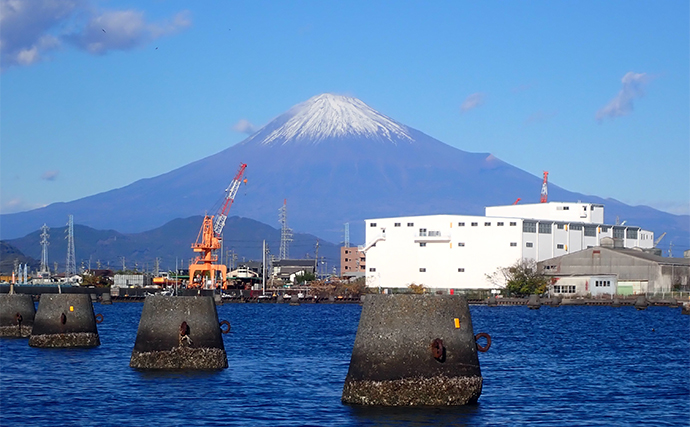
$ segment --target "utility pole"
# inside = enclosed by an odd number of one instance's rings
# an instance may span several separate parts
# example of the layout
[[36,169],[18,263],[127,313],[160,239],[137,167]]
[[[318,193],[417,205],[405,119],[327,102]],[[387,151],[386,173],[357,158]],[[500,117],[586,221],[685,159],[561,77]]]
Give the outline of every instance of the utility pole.
[[319,244],[319,240],[317,239],[315,247],[315,274],[317,280],[318,278],[318,258]]
[[262,295],[265,295],[266,281],[266,242],[264,238],[263,242],[262,259]]

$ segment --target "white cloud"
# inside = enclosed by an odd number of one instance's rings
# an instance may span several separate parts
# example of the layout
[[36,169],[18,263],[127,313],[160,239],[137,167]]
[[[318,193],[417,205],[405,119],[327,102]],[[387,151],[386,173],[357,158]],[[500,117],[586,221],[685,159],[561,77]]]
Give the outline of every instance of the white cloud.
[[69,35],[66,39],[80,48],[94,54],[102,54],[114,50],[128,50],[149,42],[153,40],[179,31],[192,24],[187,13],[183,12],[177,15],[171,21],[158,24],[150,24],[146,22],[144,12],[133,10],[118,10],[116,11],[107,11],[90,19],[86,26],[77,33]]
[[0,50],[3,70],[13,66],[26,66],[45,60],[49,53],[62,47],[64,41],[93,54],[103,54],[113,50],[129,50],[161,37],[176,33],[190,26],[191,20],[189,12],[185,11],[178,13],[168,20],[152,23],[146,20],[144,12],[132,9],[122,10],[97,10],[94,0],[0,0]]
[[42,55],[61,46],[59,40],[50,34],[48,32],[69,18],[78,8],[83,6],[83,0],[35,0],[31,1],[17,0],[0,0],[0,46],[2,58],[3,68],[15,65],[29,65],[43,59]]
[[18,198],[12,198],[8,200],[3,200],[0,206],[0,214],[7,214],[26,211],[36,209],[45,206],[45,205],[27,202],[26,200],[16,197]]
[[57,170],[48,170],[50,171],[45,171],[41,176],[42,181],[43,180],[50,181],[55,181],[57,178],[60,172]]
[[468,96],[463,102],[460,108],[462,113],[469,111],[480,106],[484,103],[485,97],[486,97],[484,93],[478,92],[479,93],[474,93]]
[[596,112],[596,120],[601,121],[607,117],[612,119],[618,117],[626,115],[632,112],[634,108],[633,101],[637,98],[644,96],[644,87],[650,80],[646,73],[639,73],[627,72],[622,79],[622,87],[619,93],[605,106]]
[[249,134],[253,134],[257,129],[257,127],[245,119],[240,119],[232,128],[233,130],[237,132]]

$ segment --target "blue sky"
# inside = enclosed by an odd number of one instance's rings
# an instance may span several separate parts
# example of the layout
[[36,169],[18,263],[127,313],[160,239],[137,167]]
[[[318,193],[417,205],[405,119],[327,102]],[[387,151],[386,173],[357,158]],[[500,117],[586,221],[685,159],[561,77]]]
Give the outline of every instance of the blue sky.
[[537,176],[548,169],[550,182],[572,191],[617,199],[632,205],[644,204],[673,213],[690,214],[689,53],[690,13],[687,1],[532,1],[528,2],[400,1],[157,1],[41,0],[0,0],[1,67],[0,82],[0,213],[9,213],[76,199],[123,186],[142,178],[155,176],[227,148],[294,105],[323,92],[355,96],[383,114],[465,151],[490,153]]

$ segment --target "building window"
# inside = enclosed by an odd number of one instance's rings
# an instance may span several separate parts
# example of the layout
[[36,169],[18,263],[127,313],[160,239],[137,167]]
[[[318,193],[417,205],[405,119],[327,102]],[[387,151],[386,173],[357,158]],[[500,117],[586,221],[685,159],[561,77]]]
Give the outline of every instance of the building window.
[[400,227],[401,225],[401,223],[394,223],[394,227]]
[[510,222],[510,226],[516,226],[516,222]]
[[348,262],[351,260],[348,258],[343,259],[346,261],[344,262]]
[[592,237],[596,237],[596,226],[584,226],[584,235],[587,236]]
[[491,222],[486,222],[485,221],[484,226],[491,226]]
[[377,225],[377,223],[370,223],[370,227],[376,227]]
[[458,272],[463,272],[466,270],[463,268],[458,268]]
[[419,268],[419,271],[422,272],[426,272],[426,268]]
[[345,252],[344,250],[345,254],[349,254],[349,250],[345,250]]
[[523,232],[535,233],[536,231],[536,222],[529,221],[525,221],[524,223],[523,221]]
[[460,222],[459,221],[458,226],[465,226],[465,223],[464,222]]
[[458,245],[460,247],[464,247],[465,245],[465,243],[463,242],[459,242]]
[[426,242],[420,242],[419,245],[421,247],[426,247]]
[[610,227],[605,226],[601,226],[600,228],[600,232],[603,233],[607,233],[609,231]]
[[376,268],[369,268],[369,271],[372,272],[376,272]]
[[533,247],[533,243],[531,242],[526,242],[526,247],[531,248]]
[[472,221],[471,226],[476,226],[479,224],[477,222],[473,222]]
[[420,228],[419,231],[419,236],[423,236],[421,237],[427,236],[427,229],[425,228]]
[[552,228],[552,224],[550,223],[541,223],[540,221],[539,226],[539,233],[542,234],[551,234]]
[[504,222],[497,222],[497,226],[504,226]]
[[517,242],[510,242],[510,246],[512,247],[516,247],[517,246]]
[[613,238],[618,238],[622,239],[624,236],[624,228],[618,227],[614,227],[613,230]]
[[564,245],[562,244],[557,244],[557,249],[564,249]]
[[626,238],[629,239],[637,239],[638,237],[638,229],[627,229],[626,232]]
[[557,224],[557,229],[562,230],[564,229],[564,224]]
[[569,206],[565,206],[564,205],[563,210],[569,210]]
[[414,225],[414,223],[407,223],[408,228],[409,227],[413,227]]
[[578,231],[582,230],[583,227],[582,224],[571,224],[570,228],[572,232],[573,231]]

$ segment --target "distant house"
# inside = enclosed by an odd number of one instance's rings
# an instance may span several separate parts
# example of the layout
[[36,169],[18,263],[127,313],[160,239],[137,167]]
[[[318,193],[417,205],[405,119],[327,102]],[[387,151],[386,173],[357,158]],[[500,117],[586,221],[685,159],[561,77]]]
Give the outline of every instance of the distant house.
[[280,280],[284,283],[288,282],[293,283],[296,276],[308,273],[315,274],[316,260],[312,259],[285,259],[272,262],[273,271],[272,269],[272,276],[274,280]]
[[[544,260],[538,263],[540,270],[546,275],[555,279],[554,285],[563,285],[573,281],[573,277],[596,276],[609,276],[615,278],[617,285],[616,294],[621,295],[648,294],[658,294],[667,293],[679,287],[687,288],[690,281],[690,258],[667,258],[634,249],[597,246],[572,253]],[[593,296],[598,292],[596,283],[592,284],[590,279],[587,292]]]
[[358,249],[358,247],[340,247],[340,277],[364,277],[366,270],[366,257],[364,252]]

